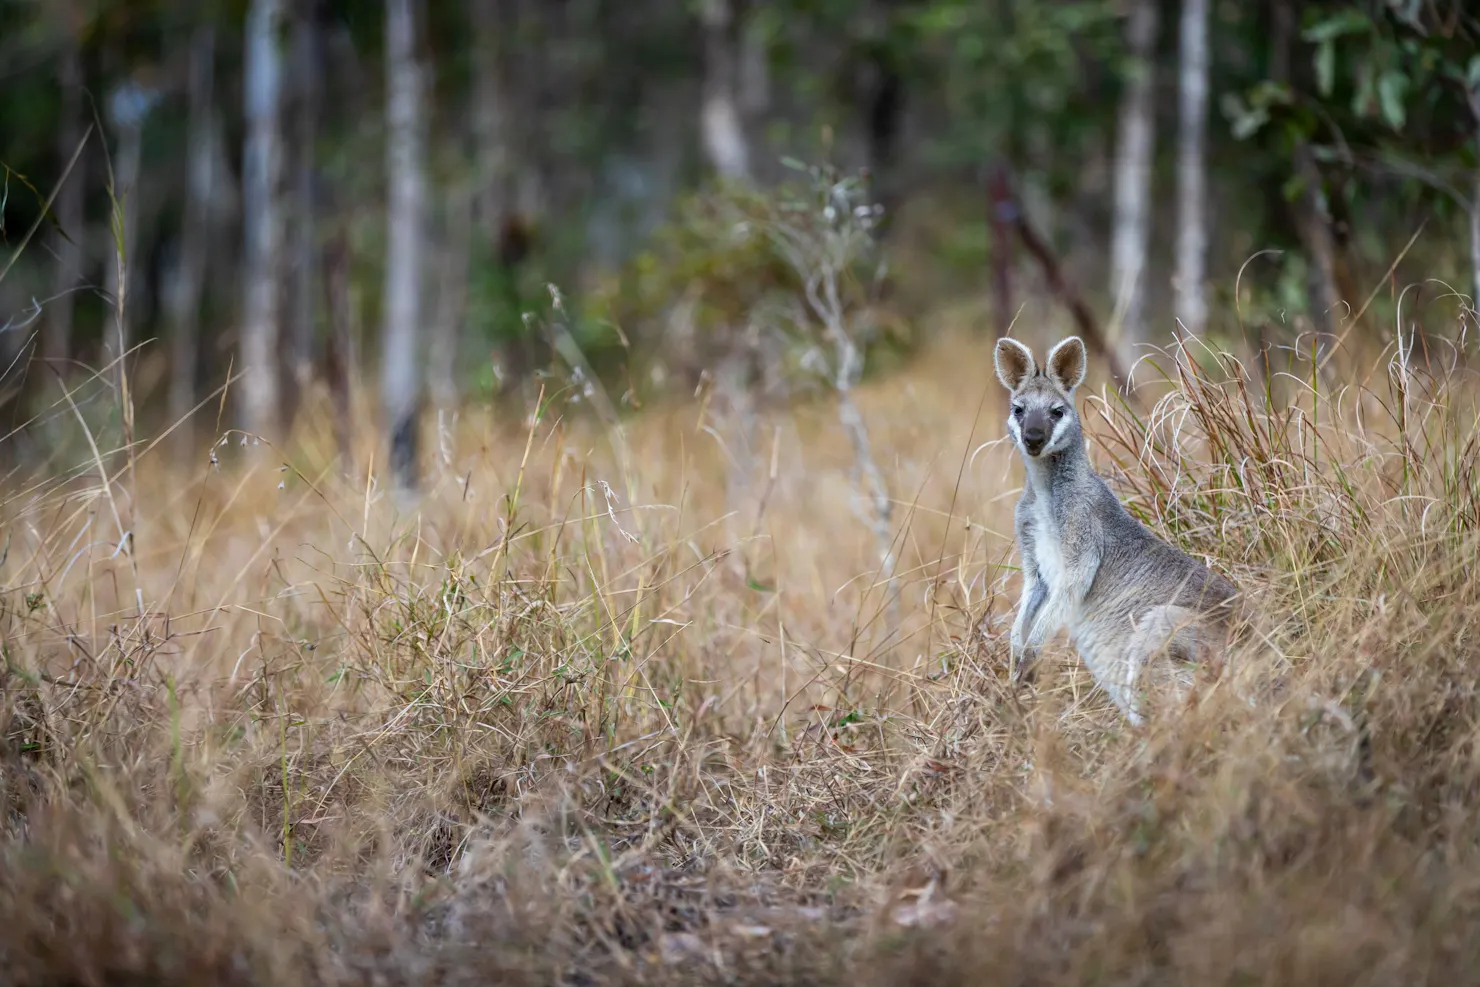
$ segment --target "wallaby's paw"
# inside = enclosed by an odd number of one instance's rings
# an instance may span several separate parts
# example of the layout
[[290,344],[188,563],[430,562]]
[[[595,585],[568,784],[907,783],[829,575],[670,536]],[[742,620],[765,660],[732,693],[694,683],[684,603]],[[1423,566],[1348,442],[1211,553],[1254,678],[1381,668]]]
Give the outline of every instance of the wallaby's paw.
[[1010,674],[1009,678],[1013,685],[1025,685],[1032,684],[1036,677],[1038,661],[1038,654],[1036,650],[1020,648],[1015,648],[1011,654]]

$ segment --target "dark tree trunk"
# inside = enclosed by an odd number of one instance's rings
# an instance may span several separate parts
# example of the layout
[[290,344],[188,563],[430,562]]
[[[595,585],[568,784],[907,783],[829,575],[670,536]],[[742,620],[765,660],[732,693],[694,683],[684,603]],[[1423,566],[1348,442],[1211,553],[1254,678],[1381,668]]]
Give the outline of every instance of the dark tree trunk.
[[[80,281],[82,257],[81,244],[87,156],[83,154],[58,192],[54,207],[61,233],[52,237],[55,261],[52,296],[47,305],[42,355],[47,366],[57,374],[67,375],[70,356],[75,299],[74,290]],[[62,54],[58,80],[61,91],[61,117],[58,130],[57,158],[62,165],[71,160],[83,138],[83,76],[80,50],[70,39]]]
[[330,323],[330,331],[325,353],[325,370],[333,408],[335,438],[345,473],[353,471],[352,384],[352,369],[356,364],[352,314],[350,309],[348,236],[341,232],[335,235],[325,247],[323,260],[325,304]]
[[[1291,169],[1300,184],[1300,194],[1294,209],[1297,235],[1309,266],[1308,287],[1312,311],[1311,316],[1318,333],[1327,335],[1331,333],[1339,300],[1337,284],[1336,245],[1325,195],[1323,178],[1308,141],[1297,137],[1291,151]],[[1271,78],[1278,83],[1290,84],[1292,80],[1292,52],[1300,15],[1300,0],[1271,0]]]
[[291,61],[292,103],[290,165],[292,202],[287,249],[288,253],[286,323],[289,331],[285,363],[290,387],[285,422],[292,423],[312,383],[317,320],[318,270],[316,171],[315,151],[323,96],[322,68],[324,51],[319,8],[315,0],[305,0],[294,16]]
[[169,400],[176,454],[183,458],[194,450],[194,429],[190,414],[196,401],[196,382],[199,360],[200,310],[203,285],[207,277],[210,242],[209,217],[215,192],[216,134],[214,95],[215,30],[211,24],[199,25],[191,42],[189,62],[188,179],[173,289],[169,293],[171,372]]
[[1115,159],[1115,214],[1111,245],[1112,290],[1127,356],[1132,345],[1147,338],[1145,303],[1155,137],[1155,96],[1154,78],[1156,42],[1160,24],[1157,0],[1133,0],[1126,29],[1126,42],[1131,68],[1122,94],[1117,127],[1117,145]]
[[1008,333],[1013,317],[1012,277],[1014,261],[1013,242],[1017,219],[1018,205],[1012,189],[1009,169],[1005,162],[999,162],[993,169],[988,182],[990,218],[992,233],[992,256],[995,316],[995,336],[1000,339]]

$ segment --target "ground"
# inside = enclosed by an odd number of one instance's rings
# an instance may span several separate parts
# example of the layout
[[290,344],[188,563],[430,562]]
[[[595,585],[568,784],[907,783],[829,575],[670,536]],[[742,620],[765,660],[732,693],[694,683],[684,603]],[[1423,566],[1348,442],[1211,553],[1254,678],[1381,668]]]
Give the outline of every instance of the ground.
[[473,407],[436,425],[425,490],[411,499],[377,485],[373,434],[362,435],[351,473],[330,457],[331,429],[311,426],[284,452],[229,432],[208,458],[173,466],[162,444],[138,455],[79,452],[71,477],[10,484],[4,502],[0,787],[8,817],[0,853],[0,956],[13,984],[1198,983],[1462,983],[1480,961],[1480,764],[1476,751],[1480,592],[1470,574],[1476,546],[1475,385],[1470,372],[1393,362],[1393,349],[1317,374],[1297,360],[1268,382],[1199,345],[1169,356],[1127,407],[1093,374],[1079,397],[1095,462],[1143,521],[1236,580],[1252,605],[1241,644],[1181,706],[1130,729],[1060,642],[1029,689],[1008,687],[1006,635],[1017,587],[1010,518],[1021,473],[1002,437],[1005,399],[991,372],[990,338],[946,331],[910,366],[867,383],[857,400],[890,495],[891,574],[832,401],[761,409],[749,447],[704,397],[636,413],[618,430],[558,396],[522,422]]

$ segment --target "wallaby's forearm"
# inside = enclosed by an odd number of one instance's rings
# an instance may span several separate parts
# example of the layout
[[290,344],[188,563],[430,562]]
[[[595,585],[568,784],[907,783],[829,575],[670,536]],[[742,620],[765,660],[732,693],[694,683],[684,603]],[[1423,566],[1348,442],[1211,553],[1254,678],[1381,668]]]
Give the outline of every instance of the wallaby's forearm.
[[1071,627],[1095,578],[1099,565],[1099,551],[1086,549],[1080,558],[1079,563],[1067,576],[1065,583],[1058,587],[1044,587],[1043,595],[1046,599],[1031,616],[1025,641],[1025,647],[1036,651],[1050,635],[1062,628]]

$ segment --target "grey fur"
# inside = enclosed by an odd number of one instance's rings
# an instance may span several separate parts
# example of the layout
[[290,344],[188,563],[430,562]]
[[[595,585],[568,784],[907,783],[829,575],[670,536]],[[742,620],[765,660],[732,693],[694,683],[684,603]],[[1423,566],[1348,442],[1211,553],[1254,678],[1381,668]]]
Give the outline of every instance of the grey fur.
[[[1141,688],[1154,668],[1186,684],[1185,665],[1216,656],[1225,646],[1236,586],[1164,541],[1131,516],[1089,462],[1073,397],[1086,372],[1086,351],[1079,337],[1068,337],[1051,349],[1045,367],[1039,368],[1029,349],[1013,339],[1000,339],[994,356],[998,377],[1011,394],[1008,430],[1022,457],[1026,474],[1023,493],[1015,508],[1015,533],[1022,564],[1023,592],[1011,635],[1012,680],[1027,680],[1045,640],[1065,628],[1091,674],[1133,724],[1143,724]],[[1173,662],[1150,663],[1165,652]]]

